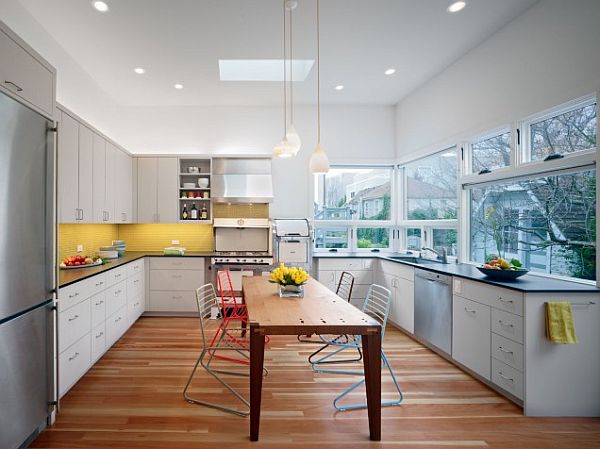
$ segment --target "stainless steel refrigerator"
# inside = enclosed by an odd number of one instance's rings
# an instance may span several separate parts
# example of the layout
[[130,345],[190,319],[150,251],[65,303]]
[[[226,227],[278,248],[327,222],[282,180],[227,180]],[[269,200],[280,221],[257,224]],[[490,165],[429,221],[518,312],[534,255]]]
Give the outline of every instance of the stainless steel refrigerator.
[[56,279],[55,262],[55,147],[54,124],[39,114],[0,92],[0,449],[24,448],[46,424],[54,406],[55,391],[54,370],[54,303]]

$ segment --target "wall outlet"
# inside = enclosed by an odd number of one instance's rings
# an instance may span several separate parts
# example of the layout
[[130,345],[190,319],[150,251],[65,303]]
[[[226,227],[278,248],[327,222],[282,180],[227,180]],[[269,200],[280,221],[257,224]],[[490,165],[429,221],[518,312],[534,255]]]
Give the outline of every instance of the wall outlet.
[[180,243],[180,241],[178,240],[171,240],[171,244],[174,245],[179,245]]
[[79,254],[80,253],[84,251],[84,246],[82,244],[78,244],[76,248],[76,250]]

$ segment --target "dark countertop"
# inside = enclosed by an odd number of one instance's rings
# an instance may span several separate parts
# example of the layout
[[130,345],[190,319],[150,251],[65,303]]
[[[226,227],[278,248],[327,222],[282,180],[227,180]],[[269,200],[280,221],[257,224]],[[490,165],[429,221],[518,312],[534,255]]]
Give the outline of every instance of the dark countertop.
[[527,274],[513,281],[497,281],[489,278],[478,271],[474,265],[468,264],[455,264],[457,263],[443,264],[434,262],[428,263],[416,263],[390,258],[395,254],[385,253],[367,253],[349,252],[345,253],[340,252],[336,253],[314,253],[312,257],[319,258],[377,258],[407,265],[426,270],[477,281],[497,286],[529,293],[540,292],[600,292],[600,289],[593,285]]
[[193,252],[195,251],[186,252],[184,256],[165,256],[162,251],[151,251],[143,252],[127,251],[124,256],[117,259],[108,259],[109,263],[95,267],[66,270],[59,270],[59,288],[64,287],[71,284],[118,267],[141,258],[148,257],[210,257],[214,256],[214,252]]

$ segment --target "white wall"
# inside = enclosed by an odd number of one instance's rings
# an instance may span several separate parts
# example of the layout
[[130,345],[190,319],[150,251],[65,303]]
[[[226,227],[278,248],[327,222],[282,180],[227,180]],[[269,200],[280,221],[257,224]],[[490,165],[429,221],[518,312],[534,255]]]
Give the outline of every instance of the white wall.
[[600,0],[541,0],[523,14],[402,101],[397,105],[396,128],[397,157],[404,160],[445,147],[467,137],[510,122],[561,103],[593,92],[600,88]]

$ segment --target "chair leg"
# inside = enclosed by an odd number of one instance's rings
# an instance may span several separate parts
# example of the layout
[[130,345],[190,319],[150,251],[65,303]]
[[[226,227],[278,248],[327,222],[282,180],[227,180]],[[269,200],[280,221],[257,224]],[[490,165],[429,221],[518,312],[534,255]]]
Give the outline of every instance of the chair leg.
[[329,355],[327,355],[318,360],[314,361],[314,357],[331,345],[325,343],[323,346],[308,356],[308,360],[313,366],[318,365],[347,363],[358,362],[362,360],[362,353],[359,347],[354,348],[358,351],[358,358],[348,359],[344,359],[326,360],[331,356],[338,353],[342,350],[348,348],[343,348],[335,351]]

